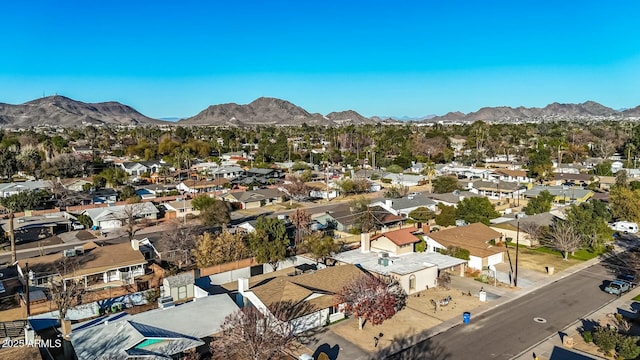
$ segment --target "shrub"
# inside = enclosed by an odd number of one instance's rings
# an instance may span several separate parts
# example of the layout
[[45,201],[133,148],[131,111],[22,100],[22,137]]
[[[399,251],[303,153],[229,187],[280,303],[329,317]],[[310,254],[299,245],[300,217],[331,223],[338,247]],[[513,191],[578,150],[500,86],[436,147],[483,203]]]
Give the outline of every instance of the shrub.
[[415,252],[424,252],[426,249],[426,242],[423,240],[415,244]]
[[624,359],[636,359],[640,354],[640,347],[637,345],[638,339],[637,337],[625,336],[620,336],[617,343],[616,348],[619,357],[621,357]]
[[608,356],[612,350],[614,350],[618,342],[619,335],[617,329],[610,327],[606,327],[598,326],[593,336],[593,340],[600,350],[604,352]]
[[593,335],[591,331],[584,331],[582,334],[583,339],[586,343],[590,343],[593,342]]

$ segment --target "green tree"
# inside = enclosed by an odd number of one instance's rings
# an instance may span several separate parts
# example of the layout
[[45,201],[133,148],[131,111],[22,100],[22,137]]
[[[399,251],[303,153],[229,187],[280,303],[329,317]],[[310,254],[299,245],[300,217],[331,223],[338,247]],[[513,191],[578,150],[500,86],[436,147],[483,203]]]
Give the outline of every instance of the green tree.
[[602,176],[610,176],[612,175],[611,168],[612,163],[609,159],[595,165],[593,170],[595,175]]
[[136,192],[134,187],[130,185],[126,185],[121,189],[119,197],[121,201],[125,201],[129,199],[136,198],[134,199],[140,200],[140,197]]
[[433,180],[433,193],[449,193],[460,189],[457,178],[452,176],[439,176]]
[[403,172],[405,168],[404,168],[397,164],[395,164],[388,166],[386,169],[387,172],[398,174]]
[[435,213],[428,208],[426,207],[418,207],[410,212],[408,215],[409,218],[416,221],[421,222],[427,222],[435,218]]
[[628,186],[629,188],[627,171],[625,170],[620,170],[616,173],[615,180],[615,186],[618,187],[622,187],[627,188]]
[[499,213],[495,210],[495,206],[485,197],[469,197],[471,198],[466,198],[459,202],[456,212],[457,219],[462,219],[468,224],[480,222],[486,225],[490,225],[490,220],[499,216]]
[[640,190],[633,190],[617,187],[610,191],[610,197],[609,202],[611,210],[611,214],[614,219],[631,221],[636,222],[640,222]]
[[605,208],[601,202],[595,203],[589,202],[576,205],[572,205],[565,210],[566,218],[566,222],[579,234],[581,247],[587,247],[596,250],[602,249],[605,242],[612,238],[612,231],[607,224],[610,217],[605,205]]
[[618,341],[619,336],[618,331],[615,327],[602,326],[598,326],[593,334],[593,340],[596,345],[607,355],[611,353],[615,348]]
[[440,226],[451,226],[455,225],[456,221],[456,208],[453,206],[447,206],[440,203],[437,205],[440,210],[440,213],[436,215],[435,220],[436,224]]
[[470,260],[470,251],[466,249],[455,246],[450,246],[445,249],[441,250],[440,253],[464,260]]
[[309,234],[304,238],[303,242],[305,250],[311,253],[314,257],[316,261],[325,264],[327,257],[339,251],[340,245],[335,242],[333,238],[322,233],[322,232],[317,231]]
[[537,197],[530,199],[527,205],[523,209],[526,215],[532,215],[545,213],[550,211],[555,198],[549,191],[545,190],[540,192]]
[[553,163],[552,163],[550,150],[541,143],[540,143],[537,148],[530,151],[527,165],[529,172],[530,177],[537,179],[538,181],[542,181],[550,179],[553,175]]
[[193,251],[193,255],[196,260],[198,267],[202,268],[211,266],[246,259],[249,255],[249,251],[244,241],[243,237],[240,233],[232,234],[224,230],[221,234],[214,236],[207,232],[198,237],[195,248]]
[[627,336],[619,335],[619,337],[616,345],[616,349],[618,356],[624,359],[636,359],[640,354],[640,346],[638,346],[638,342],[639,338],[634,336]]
[[225,201],[212,198],[206,195],[201,195],[196,197],[192,201],[192,206],[194,210],[200,211],[199,217],[203,226],[221,226],[230,222],[230,204]]
[[286,228],[283,222],[276,218],[268,218],[261,216],[256,220],[255,231],[249,235],[249,247],[258,262],[267,263],[276,271],[280,262],[286,258],[287,254],[287,250],[290,242],[287,236]]

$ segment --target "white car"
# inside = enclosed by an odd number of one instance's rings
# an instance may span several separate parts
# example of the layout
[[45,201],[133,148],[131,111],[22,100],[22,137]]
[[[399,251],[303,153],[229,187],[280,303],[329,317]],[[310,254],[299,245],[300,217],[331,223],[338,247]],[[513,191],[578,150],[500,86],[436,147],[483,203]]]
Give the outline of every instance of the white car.
[[73,230],[80,230],[85,229],[85,226],[83,224],[79,223],[72,223],[72,225],[71,225]]

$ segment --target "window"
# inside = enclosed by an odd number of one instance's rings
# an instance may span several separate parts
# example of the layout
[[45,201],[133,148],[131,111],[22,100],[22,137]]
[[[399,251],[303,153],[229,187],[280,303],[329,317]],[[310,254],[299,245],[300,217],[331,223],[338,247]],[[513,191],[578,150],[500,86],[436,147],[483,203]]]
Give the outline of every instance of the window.
[[409,278],[409,289],[411,290],[415,290],[416,288],[416,276],[412,274]]

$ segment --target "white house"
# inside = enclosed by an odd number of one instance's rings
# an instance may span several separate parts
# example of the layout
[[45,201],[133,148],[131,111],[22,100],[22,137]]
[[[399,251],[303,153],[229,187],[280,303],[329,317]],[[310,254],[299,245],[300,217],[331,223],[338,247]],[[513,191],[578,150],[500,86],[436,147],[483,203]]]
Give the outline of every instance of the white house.
[[129,217],[133,217],[138,220],[143,219],[148,219],[153,220],[157,219],[158,209],[150,202],[143,202],[141,203],[130,204],[115,206],[110,206],[84,210],[83,213],[89,216],[93,222],[93,226],[99,229],[113,229],[122,227]]

